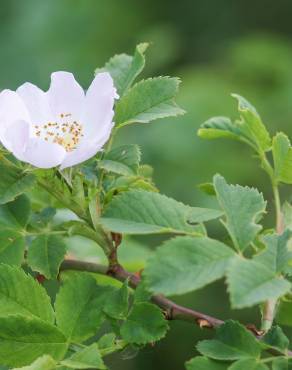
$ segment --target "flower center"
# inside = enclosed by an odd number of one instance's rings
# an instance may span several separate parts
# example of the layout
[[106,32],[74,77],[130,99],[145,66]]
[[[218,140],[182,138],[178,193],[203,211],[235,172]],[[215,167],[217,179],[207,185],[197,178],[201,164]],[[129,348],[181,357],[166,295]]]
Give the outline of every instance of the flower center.
[[72,115],[69,113],[61,113],[59,116],[60,118],[58,122],[49,122],[45,124],[39,125],[34,125],[35,135],[40,138],[53,143],[56,143],[64,147],[67,152],[73,151],[77,146],[83,136],[83,125],[72,119]]

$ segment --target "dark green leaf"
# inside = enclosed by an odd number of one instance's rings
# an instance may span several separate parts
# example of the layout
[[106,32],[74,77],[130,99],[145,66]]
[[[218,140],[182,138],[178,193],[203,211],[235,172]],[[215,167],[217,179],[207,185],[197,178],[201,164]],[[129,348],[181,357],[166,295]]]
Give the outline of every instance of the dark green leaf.
[[224,363],[215,361],[204,357],[199,356],[192,359],[186,363],[186,370],[227,370],[229,365],[229,364]]
[[245,359],[236,362],[229,367],[228,370],[269,370],[269,368],[264,364],[254,359]]
[[156,306],[152,304],[148,303],[136,303],[133,307],[127,319],[121,327],[121,332],[122,338],[126,340],[129,343],[144,344],[157,341],[164,337],[168,329],[168,324],[163,315],[160,309]]
[[289,340],[284,333],[282,329],[278,326],[274,326],[267,332],[263,338],[263,342],[269,346],[275,348],[281,352],[285,352],[288,348],[289,344]]
[[129,295],[128,281],[126,280],[120,289],[115,290],[109,294],[105,301],[104,310],[105,313],[112,318],[119,320],[121,319],[125,319],[128,313]]

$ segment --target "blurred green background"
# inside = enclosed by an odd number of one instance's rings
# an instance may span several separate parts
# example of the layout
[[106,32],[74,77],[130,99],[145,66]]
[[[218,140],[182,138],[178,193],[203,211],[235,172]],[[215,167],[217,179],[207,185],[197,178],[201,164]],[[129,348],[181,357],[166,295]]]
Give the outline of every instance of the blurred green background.
[[[103,65],[111,55],[123,52],[132,53],[137,42],[149,41],[152,45],[147,55],[148,63],[144,75],[176,75],[183,80],[178,102],[187,111],[186,115],[177,119],[158,121],[150,125],[138,125],[123,129],[119,138],[120,142],[138,143],[142,149],[144,162],[153,165],[155,169],[154,179],[161,191],[189,204],[201,206],[214,206],[214,199],[203,194],[196,188],[199,183],[210,181],[216,172],[222,173],[228,181],[257,186],[269,201],[271,197],[268,182],[248,149],[239,144],[226,141],[203,141],[196,136],[196,130],[203,121],[214,115],[229,115],[236,118],[236,103],[229,95],[234,91],[248,98],[257,108],[272,133],[283,130],[292,135],[292,28],[291,24],[292,2],[283,0],[274,1],[246,0],[179,0],[27,0],[0,0],[0,88],[14,88],[28,80],[47,89],[50,73],[57,70],[68,70],[73,72],[85,88],[89,85],[95,68]],[[174,322],[166,339],[154,346],[145,348],[133,359],[131,353],[123,354],[126,359],[121,363],[118,357],[111,358],[112,370],[183,369],[183,362],[195,354],[195,344],[198,339],[210,334],[195,327],[181,322]],[[179,299],[190,306],[221,318],[234,317],[248,322],[259,316],[257,312],[250,310],[231,312],[222,281],[203,290]],[[212,233],[222,233],[222,228],[211,224]],[[266,216],[265,224],[271,226],[273,219]],[[288,189],[282,188],[283,194],[290,196]],[[274,209],[271,201],[268,209]]]

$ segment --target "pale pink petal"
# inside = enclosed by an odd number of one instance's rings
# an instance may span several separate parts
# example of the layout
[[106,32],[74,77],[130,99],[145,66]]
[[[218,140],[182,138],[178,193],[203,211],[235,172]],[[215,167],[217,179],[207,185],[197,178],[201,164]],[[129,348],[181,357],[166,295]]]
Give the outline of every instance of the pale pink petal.
[[110,136],[111,130],[112,126],[113,127],[113,123],[112,125],[106,133],[102,136],[98,138],[95,141],[91,141],[84,139],[78,147],[73,151],[67,154],[63,162],[62,163],[60,168],[63,169],[69,167],[71,167],[75,165],[83,162],[89,159],[102,149],[103,145],[107,142]]
[[66,72],[56,72],[51,74],[51,84],[49,90],[47,92],[51,108],[55,116],[55,120],[58,121],[61,115],[72,115],[67,117],[71,121],[75,120],[79,121],[82,113],[84,104],[85,96],[84,91],[80,85],[76,81],[72,73]]
[[5,139],[9,142],[9,145],[14,156],[18,159],[23,161],[24,159],[24,152],[28,143],[30,135],[30,126],[27,122],[23,121],[14,121],[16,122],[12,123],[6,131],[5,135]]
[[84,112],[82,120],[85,135],[91,138],[101,136],[108,131],[109,127],[111,127],[114,114],[114,102],[118,97],[111,77],[109,73],[98,73],[95,77],[86,94]]
[[28,143],[25,151],[23,155],[24,161],[29,163],[36,167],[45,169],[55,167],[61,164],[66,154],[65,149],[61,146],[57,144],[48,142],[44,140],[37,138],[31,138]]
[[11,147],[8,141],[5,139],[6,131],[15,121],[25,121],[30,123],[29,115],[25,105],[19,96],[14,91],[8,90],[3,90],[0,94],[0,140],[3,145],[9,150],[11,150]]
[[21,97],[27,108],[31,118],[31,121],[33,124],[40,125],[47,123],[52,119],[52,114],[49,103],[48,98],[46,93],[36,86],[30,83],[25,83],[16,90],[17,94]]

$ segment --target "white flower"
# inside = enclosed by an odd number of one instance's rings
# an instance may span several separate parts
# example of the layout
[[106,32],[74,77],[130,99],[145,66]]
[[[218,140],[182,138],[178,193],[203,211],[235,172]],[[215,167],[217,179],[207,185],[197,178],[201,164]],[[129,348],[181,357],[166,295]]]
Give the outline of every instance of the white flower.
[[13,153],[16,158],[40,168],[51,168],[60,165],[62,169],[78,164],[92,157],[99,151],[109,138],[113,125],[113,113],[114,99],[118,98],[111,76],[107,73],[101,73],[97,74],[86,93],[76,81],[71,73],[65,72],[56,72],[51,75],[51,84],[49,89],[46,93],[31,83],[25,83],[15,91],[3,90],[0,95],[0,141],[6,149]]

